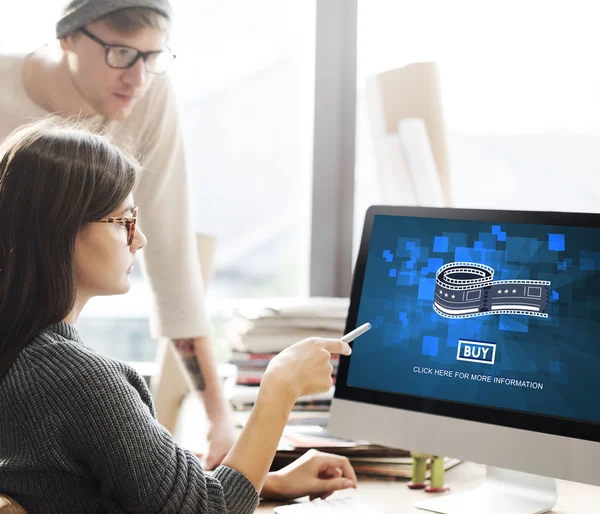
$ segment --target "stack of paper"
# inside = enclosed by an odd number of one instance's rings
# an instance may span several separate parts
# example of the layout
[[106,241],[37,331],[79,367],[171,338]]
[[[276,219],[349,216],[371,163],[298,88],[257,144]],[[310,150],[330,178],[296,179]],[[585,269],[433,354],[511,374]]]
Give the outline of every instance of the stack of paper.
[[234,351],[243,353],[268,354],[277,353],[298,341],[310,337],[340,338],[343,334],[349,305],[349,298],[335,298],[313,297],[311,298],[285,299],[266,301],[260,301],[236,309],[232,318],[226,327],[226,336]]
[[[290,463],[311,448],[348,457],[357,474],[362,475],[381,476],[410,479],[412,474],[412,459],[409,451],[370,444],[366,441],[355,441],[342,439],[330,436],[323,427],[313,427],[287,426],[280,441],[274,464],[277,469]],[[460,463],[459,459],[444,458],[444,468],[448,469]],[[429,479],[429,460],[426,474]]]
[[[356,473],[360,475],[410,479],[412,474],[412,460],[410,451],[371,444],[367,441],[357,441],[340,438],[328,434],[326,429],[328,413],[320,413],[318,420],[306,416],[302,413],[292,412],[280,441],[273,464],[272,470],[276,470],[289,464],[311,448],[348,457]],[[236,420],[240,427],[244,426],[248,419],[249,413],[235,412]],[[458,459],[444,458],[444,468],[448,469],[460,463]],[[429,479],[429,468],[425,474]]]
[[[296,402],[294,408],[296,410],[310,412],[328,412],[330,408],[331,400],[334,394],[334,386],[328,392],[307,396],[300,397]],[[241,411],[250,411],[256,401],[259,388],[255,386],[235,385],[230,401],[234,409]]]
[[[237,367],[237,384],[232,393],[231,402],[237,410],[247,410],[252,408],[262,377],[270,361],[280,352],[295,343],[309,337],[339,338],[343,335],[349,304],[348,298],[335,298],[314,297],[305,298],[258,300],[240,305],[234,312],[225,329],[226,342],[232,349],[230,363]],[[333,390],[316,398],[300,399],[296,405],[296,410],[301,408],[312,411],[328,410]],[[339,355],[333,355],[331,360],[333,368],[332,376],[334,384],[339,360]]]

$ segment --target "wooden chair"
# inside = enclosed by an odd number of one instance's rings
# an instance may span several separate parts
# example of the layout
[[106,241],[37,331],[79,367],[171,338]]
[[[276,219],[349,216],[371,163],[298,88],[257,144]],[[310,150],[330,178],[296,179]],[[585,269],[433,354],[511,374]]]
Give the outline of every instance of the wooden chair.
[[12,498],[0,492],[0,514],[27,514],[27,511]]

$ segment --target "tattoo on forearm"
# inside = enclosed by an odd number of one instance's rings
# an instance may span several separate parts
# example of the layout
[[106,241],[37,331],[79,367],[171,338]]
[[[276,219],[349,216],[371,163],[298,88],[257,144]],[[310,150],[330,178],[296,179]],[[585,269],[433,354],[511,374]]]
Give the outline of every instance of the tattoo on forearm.
[[174,341],[174,345],[186,368],[190,375],[192,382],[197,390],[204,391],[206,387],[206,383],[202,374],[198,360],[195,352],[194,339],[179,339]]

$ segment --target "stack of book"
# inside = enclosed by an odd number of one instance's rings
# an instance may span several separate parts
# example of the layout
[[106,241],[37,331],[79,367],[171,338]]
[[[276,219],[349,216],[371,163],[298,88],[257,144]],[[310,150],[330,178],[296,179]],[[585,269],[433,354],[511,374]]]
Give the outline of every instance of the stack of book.
[[277,353],[298,341],[310,337],[338,338],[343,335],[349,304],[348,298],[309,297],[304,299],[300,298],[263,301],[259,300],[242,306],[234,310],[232,318],[225,328],[227,340],[235,351],[241,353],[266,354]]
[[[329,411],[334,392],[334,386],[329,391],[319,394],[300,397],[296,402],[293,408],[295,412],[323,412],[327,414]],[[233,407],[236,411],[240,411],[247,412],[251,411],[256,401],[259,389],[258,386],[236,385],[233,390],[230,400]]]
[[[281,468],[289,464],[310,449],[314,449],[348,457],[357,475],[384,477],[400,479],[410,479],[412,474],[412,460],[410,451],[371,444],[366,441],[358,441],[342,439],[329,435],[326,430],[326,423],[328,412],[314,420],[307,415],[293,412],[282,435],[272,467],[273,471]],[[236,411],[236,419],[239,426],[243,426],[248,418],[248,414]],[[446,470],[460,463],[459,459],[444,458]],[[426,478],[430,477],[429,468],[426,472]]]
[[[231,349],[230,363],[237,367],[237,382],[230,399],[234,407],[239,410],[250,410],[254,403],[263,374],[271,359],[284,349],[301,340],[310,337],[338,338],[343,335],[349,303],[348,298],[329,298],[314,297],[303,299],[284,299],[264,301],[258,301],[238,307],[225,327],[226,341]],[[334,389],[324,394],[299,399],[295,409],[328,411]],[[339,357],[332,356],[334,384]]]

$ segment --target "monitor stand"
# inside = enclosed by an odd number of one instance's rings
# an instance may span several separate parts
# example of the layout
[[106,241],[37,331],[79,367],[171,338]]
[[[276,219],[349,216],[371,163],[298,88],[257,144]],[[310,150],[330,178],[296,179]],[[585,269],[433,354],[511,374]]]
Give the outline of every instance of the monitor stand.
[[551,511],[556,502],[557,497],[555,480],[551,478],[488,466],[486,477],[481,485],[474,490],[416,502],[415,507],[428,511],[445,514],[480,514],[484,512],[488,514],[539,514]]

